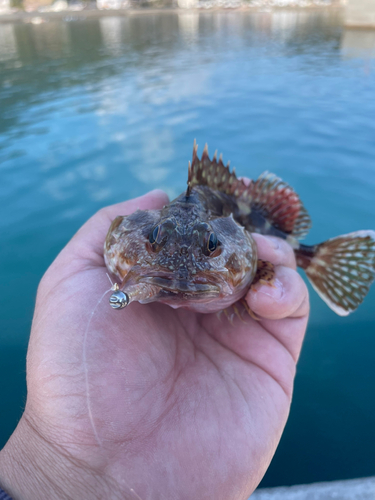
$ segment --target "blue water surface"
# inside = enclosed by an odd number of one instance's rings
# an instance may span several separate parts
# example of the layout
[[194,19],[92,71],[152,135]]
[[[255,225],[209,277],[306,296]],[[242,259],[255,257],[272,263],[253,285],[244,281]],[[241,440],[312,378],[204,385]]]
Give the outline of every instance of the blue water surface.
[[[0,361],[2,368],[0,391],[2,406],[0,444],[4,444],[21,416],[26,397],[25,356],[38,282],[50,263],[79,227],[100,207],[142,194],[156,187],[164,189],[172,199],[185,188],[194,137],[202,148],[207,141],[212,153],[217,148],[241,175],[255,178],[266,169],[277,174],[296,188],[311,216],[314,225],[306,241],[312,244],[342,233],[375,227],[375,96],[374,32],[343,30],[340,14],[329,11],[278,11],[253,13],[219,12],[166,13],[90,19],[66,19],[38,24],[0,24],[0,276]],[[270,486],[375,475],[375,288],[355,314],[344,319],[337,316],[311,291],[312,313],[296,377],[294,400],[285,433],[262,486]]]

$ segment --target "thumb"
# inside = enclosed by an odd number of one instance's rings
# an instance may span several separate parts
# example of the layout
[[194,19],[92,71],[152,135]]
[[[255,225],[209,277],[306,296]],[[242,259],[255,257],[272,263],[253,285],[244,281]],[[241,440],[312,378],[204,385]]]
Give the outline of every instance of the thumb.
[[169,202],[168,196],[162,190],[154,190],[140,197],[106,207],[100,210],[87,221],[78,231],[60,253],[50,267],[46,274],[52,274],[56,277],[63,278],[83,270],[104,266],[103,249],[105,239],[110,226],[113,219],[120,215],[128,215],[139,209],[144,210],[159,209]]

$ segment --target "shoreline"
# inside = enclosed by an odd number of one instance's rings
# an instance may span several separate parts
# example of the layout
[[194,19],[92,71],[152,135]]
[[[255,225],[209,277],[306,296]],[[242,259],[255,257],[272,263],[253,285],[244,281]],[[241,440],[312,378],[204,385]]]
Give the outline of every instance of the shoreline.
[[0,23],[17,22],[22,22],[35,24],[39,24],[43,22],[58,20],[75,20],[94,19],[102,17],[113,17],[117,16],[122,17],[144,15],[169,14],[175,14],[204,13],[209,12],[213,13],[224,12],[228,13],[239,12],[249,12],[268,13],[278,11],[317,12],[328,11],[342,11],[344,7],[336,2],[330,5],[291,6],[245,6],[243,5],[230,7],[214,6],[209,8],[199,7],[192,8],[168,7],[134,7],[118,9],[108,9],[86,8],[79,10],[73,8],[61,10],[56,12],[52,11],[37,10],[29,11],[18,10],[11,12],[0,12]]

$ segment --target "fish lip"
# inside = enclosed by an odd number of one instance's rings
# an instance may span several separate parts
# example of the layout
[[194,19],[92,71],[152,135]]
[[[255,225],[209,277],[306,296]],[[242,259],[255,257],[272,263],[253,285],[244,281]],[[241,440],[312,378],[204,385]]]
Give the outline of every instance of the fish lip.
[[217,284],[204,282],[197,280],[190,280],[190,281],[179,279],[173,278],[169,278],[165,276],[142,276],[138,281],[141,282],[150,284],[155,285],[161,288],[161,289],[176,293],[181,293],[194,295],[207,294],[207,293],[220,295],[220,286]]

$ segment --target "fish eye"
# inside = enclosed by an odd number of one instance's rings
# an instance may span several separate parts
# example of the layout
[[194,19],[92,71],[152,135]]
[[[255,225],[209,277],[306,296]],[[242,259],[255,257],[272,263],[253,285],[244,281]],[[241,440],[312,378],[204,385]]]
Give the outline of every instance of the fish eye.
[[157,239],[160,232],[160,225],[157,225],[152,231],[149,236],[149,241],[153,246],[157,241]]
[[218,243],[218,240],[216,234],[213,232],[212,231],[209,235],[207,242],[207,249],[209,253],[211,253],[215,251],[217,247]]
[[162,221],[151,230],[148,237],[149,242],[152,246],[152,251],[159,251],[163,247],[166,242],[168,238],[173,232],[176,225],[171,219],[167,219]]

